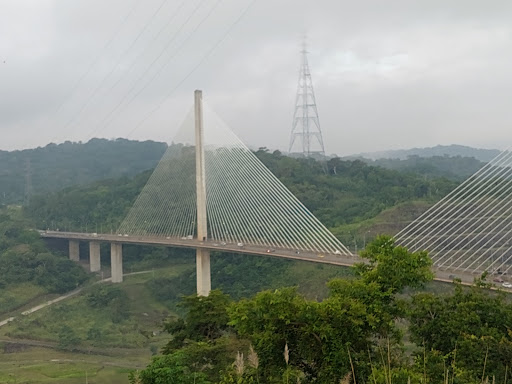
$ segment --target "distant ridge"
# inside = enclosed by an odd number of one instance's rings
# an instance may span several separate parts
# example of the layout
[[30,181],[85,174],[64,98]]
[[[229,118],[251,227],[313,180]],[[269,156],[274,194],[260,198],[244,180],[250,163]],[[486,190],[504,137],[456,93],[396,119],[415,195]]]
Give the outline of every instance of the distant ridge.
[[373,160],[394,158],[395,159],[406,159],[411,156],[427,157],[442,156],[447,156],[454,157],[458,156],[463,157],[472,157],[483,162],[487,162],[491,160],[501,152],[496,149],[481,149],[459,145],[436,145],[438,146],[423,148],[415,148],[403,150],[394,150],[371,152],[362,153],[350,156],[347,157],[352,158],[359,158],[361,157]]
[[[69,186],[78,185],[85,185],[97,180],[121,177],[125,176],[130,177],[147,170],[152,169],[156,166],[167,148],[167,144],[153,141],[146,141],[142,142],[124,139],[107,140],[94,138],[86,143],[66,142],[59,144],[49,144],[44,147],[9,152],[0,150],[0,204],[22,203],[25,193],[38,194],[56,191]],[[26,182],[28,172],[30,172],[31,190],[27,191]]]

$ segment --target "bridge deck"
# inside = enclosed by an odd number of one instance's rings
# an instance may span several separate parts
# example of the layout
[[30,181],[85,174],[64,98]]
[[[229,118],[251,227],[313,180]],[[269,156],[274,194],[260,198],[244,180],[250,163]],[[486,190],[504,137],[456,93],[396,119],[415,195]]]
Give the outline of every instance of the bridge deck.
[[363,260],[357,256],[349,257],[341,255],[337,255],[290,250],[279,248],[266,247],[246,244],[243,247],[233,243],[223,243],[210,240],[202,242],[196,239],[183,239],[156,237],[119,235],[69,232],[51,231],[39,231],[41,237],[48,238],[57,238],[70,240],[89,241],[143,245],[153,245],[184,248],[203,249],[233,253],[251,254],[310,261],[335,265],[346,266],[350,266]]
[[[253,245],[238,246],[237,244],[216,242],[211,240],[202,242],[195,239],[184,239],[138,236],[132,236],[112,234],[103,234],[72,232],[48,231],[39,231],[42,238],[52,238],[70,240],[107,242],[112,243],[160,246],[197,249],[198,248],[213,251],[254,255],[275,257],[306,261],[341,266],[351,266],[365,261],[357,255],[351,257],[342,255],[325,254],[276,248],[277,249]],[[461,279],[462,283],[466,285],[470,285],[478,275],[453,270],[441,269],[433,267],[434,279],[439,281],[452,283],[454,277]]]

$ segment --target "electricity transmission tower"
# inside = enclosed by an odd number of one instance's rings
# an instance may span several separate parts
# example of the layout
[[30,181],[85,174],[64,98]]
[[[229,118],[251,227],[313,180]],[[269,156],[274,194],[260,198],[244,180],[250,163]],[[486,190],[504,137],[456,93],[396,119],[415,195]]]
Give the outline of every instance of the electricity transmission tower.
[[290,138],[289,153],[301,154],[305,157],[315,157],[324,158],[325,152],[314,91],[307,56],[306,45],[304,41],[301,53],[301,64],[300,68],[293,120],[292,130]]

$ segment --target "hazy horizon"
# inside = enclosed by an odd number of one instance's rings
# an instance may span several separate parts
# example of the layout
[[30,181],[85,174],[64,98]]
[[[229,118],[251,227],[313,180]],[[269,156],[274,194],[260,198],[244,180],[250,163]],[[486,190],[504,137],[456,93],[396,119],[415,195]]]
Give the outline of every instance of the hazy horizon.
[[512,80],[509,69],[512,3],[501,0],[488,4],[476,0],[444,2],[397,0],[384,5],[378,0],[363,3],[329,0],[318,2],[279,0],[271,3],[242,0],[176,2],[156,0],[59,2],[55,0],[7,0],[2,3],[0,22],[0,149],[9,150],[43,146],[50,142],[87,141],[93,137],[170,141],[192,104],[194,89],[203,89],[205,100],[249,147],[269,146],[286,152],[292,124],[302,36],[307,33],[309,60],[327,154],[349,155],[358,153],[452,144],[503,149],[509,146],[508,134],[512,113],[508,103]]
[[[454,146],[467,148],[473,150],[485,150],[494,151],[492,150],[501,151],[497,148],[473,147],[454,143],[452,144],[441,144],[425,147],[414,147],[391,149],[385,149],[373,151],[365,151],[349,154],[344,154],[342,155],[334,153],[326,153],[327,156],[347,157],[365,155],[373,155],[383,153],[389,153],[405,151],[404,152],[410,151],[434,149],[438,147],[450,147]],[[163,142],[163,141],[148,139],[129,139],[120,137],[116,138],[110,138],[94,137],[84,141],[79,140],[77,141],[66,140],[62,142],[51,142],[40,146],[23,148],[6,150],[0,148],[0,152],[10,152],[30,150],[41,148],[44,148],[51,145],[61,145],[69,142],[77,144],[85,144],[92,140],[108,140],[112,141],[119,140],[128,140],[142,142],[148,140],[148,141]],[[284,150],[263,145],[258,147],[252,146],[248,146],[251,150],[255,151],[261,148],[266,148],[272,152],[276,150],[283,152],[285,154],[289,153],[285,150]]]

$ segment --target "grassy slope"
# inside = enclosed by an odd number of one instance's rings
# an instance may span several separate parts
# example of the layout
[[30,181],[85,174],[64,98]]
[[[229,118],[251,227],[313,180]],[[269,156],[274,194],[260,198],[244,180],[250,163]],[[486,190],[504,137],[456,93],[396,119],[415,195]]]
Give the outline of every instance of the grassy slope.
[[[162,321],[171,314],[170,310],[155,300],[145,286],[147,280],[163,275],[171,276],[182,271],[185,266],[172,266],[143,274],[127,276],[125,283],[118,286],[127,295],[129,303],[127,317],[118,323],[112,322],[111,315],[112,308],[94,308],[88,303],[87,294],[94,288],[88,287],[78,296],[53,305],[31,315],[18,317],[15,321],[0,329],[0,336],[27,339],[55,342],[59,342],[59,333],[63,325],[70,325],[80,342],[79,347],[136,348],[146,348],[159,338],[147,338],[151,333],[160,329]],[[102,336],[100,340],[88,341],[88,331],[93,327],[97,328]]]
[[46,297],[47,292],[43,287],[30,283],[19,283],[21,284],[11,285],[0,291],[0,319],[7,317],[6,314],[17,309],[21,308],[29,302],[33,302],[42,297]]
[[[157,300],[148,289],[148,282],[152,279],[174,276],[193,268],[193,264],[188,263],[158,269],[142,274],[127,276],[124,283],[118,286],[126,293],[130,302],[129,316],[119,324],[112,323],[109,308],[97,309],[90,306],[87,301],[87,294],[92,288],[87,288],[80,295],[15,321],[0,329],[0,383],[12,381],[15,376],[18,382],[84,382],[85,372],[97,383],[126,383],[129,370],[142,367],[149,362],[151,351],[162,346],[170,337],[166,333],[158,334],[162,327],[163,320],[174,313],[172,308]],[[305,262],[289,262],[284,272],[271,283],[273,287],[289,285],[297,285],[300,291],[311,298],[324,296],[327,292],[325,283],[334,277],[346,276],[350,272],[345,268],[326,266]],[[74,350],[59,350],[59,333],[64,325],[71,327],[80,341]],[[1,342],[10,341],[31,344],[43,343],[51,348],[43,348],[31,346],[9,352],[2,351]],[[87,340],[88,332],[93,327],[99,329],[102,336],[100,341]],[[150,336],[156,330],[157,336]],[[7,350],[12,349],[11,344]]]
[[429,208],[432,204],[425,201],[413,201],[402,203],[383,211],[373,218],[355,223],[335,227],[331,229],[332,233],[339,238],[351,238],[344,243],[351,251],[355,250],[355,243],[359,251],[366,244],[375,238],[377,235],[384,234],[393,236],[419,216]]
[[[149,362],[152,351],[157,350],[168,341],[169,337],[166,333],[159,334],[164,319],[172,314],[171,310],[155,300],[144,286],[149,279],[177,274],[190,265],[177,265],[147,273],[127,277],[124,283],[118,286],[126,293],[130,302],[129,316],[117,325],[110,320],[110,308],[97,309],[89,307],[86,297],[91,288],[86,288],[81,295],[21,318],[0,329],[0,383],[17,382],[84,383],[86,371],[88,378],[96,383],[128,383],[128,371],[143,367]],[[80,340],[79,344],[66,350],[58,348],[59,332],[64,325],[70,326]],[[102,338],[95,341],[87,340],[87,333],[92,326],[100,330]],[[37,340],[50,348],[23,345],[37,344]],[[8,344],[8,340],[17,343],[21,340],[22,344]],[[157,331],[157,335],[153,337],[153,331]]]
[[149,359],[150,354],[136,356],[129,359],[117,357],[99,356],[68,352],[36,347],[16,349],[12,344],[0,343],[0,383],[53,383],[80,384],[85,382],[86,376],[90,383],[103,384],[116,384],[127,383],[128,372],[135,367],[143,367]]
[[[148,284],[152,279],[167,278],[189,272],[193,266],[192,262],[156,269],[147,273],[127,276],[124,283],[114,287],[123,289],[130,301],[129,315],[119,324],[112,323],[109,314],[110,308],[97,309],[90,306],[87,301],[87,294],[92,288],[86,288],[81,295],[35,313],[0,329],[0,383],[15,382],[30,382],[81,383],[85,381],[85,371],[92,382],[99,383],[127,383],[129,370],[144,367],[150,360],[151,352],[160,347],[170,338],[164,333],[148,337],[144,336],[160,330],[164,319],[174,313],[173,308],[157,300],[148,288]],[[348,277],[352,275],[348,268],[321,265],[312,263],[288,261],[282,274],[273,278],[270,288],[294,285],[298,286],[300,292],[309,298],[321,298],[327,294],[326,282],[335,277]],[[73,350],[59,350],[58,344],[60,328],[65,325],[71,326],[81,341]],[[17,345],[5,344],[6,339],[18,343],[18,338],[36,340],[49,345],[50,349],[33,346],[21,348]],[[97,327],[104,336],[101,341],[87,341],[87,332],[92,327]],[[427,288],[432,291],[443,291],[453,287],[435,283]],[[29,341],[21,340],[22,343],[37,344],[37,341]]]

